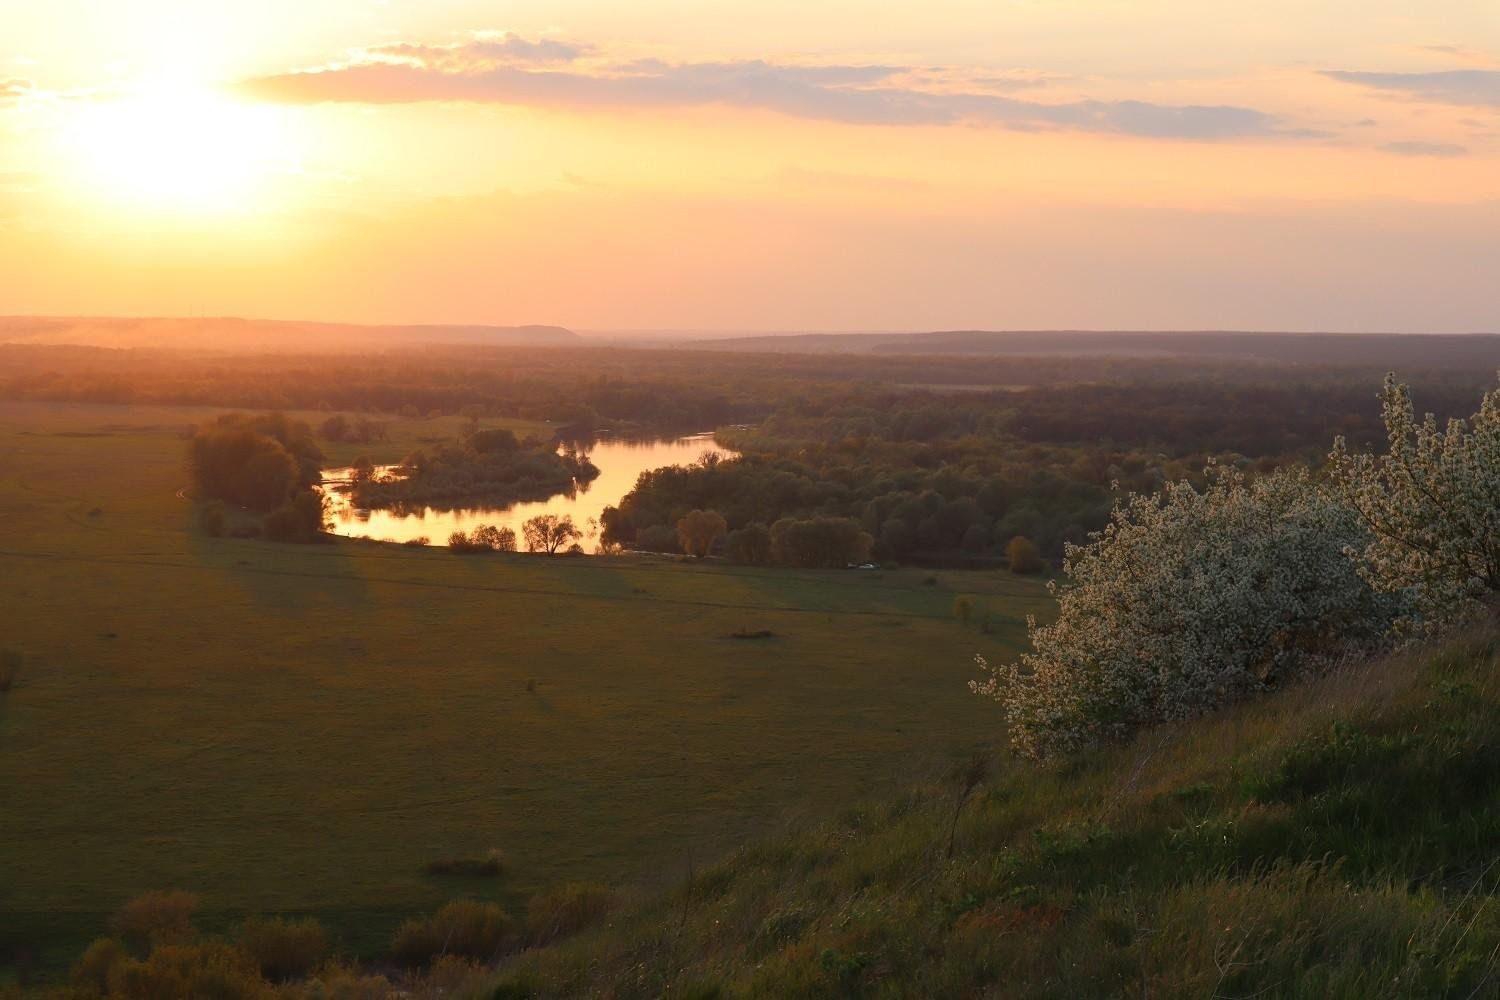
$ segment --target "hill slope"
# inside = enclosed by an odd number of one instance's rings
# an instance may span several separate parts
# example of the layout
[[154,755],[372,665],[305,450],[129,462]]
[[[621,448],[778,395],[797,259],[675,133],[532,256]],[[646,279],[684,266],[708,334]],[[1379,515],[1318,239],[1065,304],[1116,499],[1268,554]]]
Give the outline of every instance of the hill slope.
[[1174,731],[1157,731],[1136,744],[1037,768],[1014,766],[973,794],[958,817],[952,858],[946,855],[960,785],[938,779],[897,799],[848,809],[836,823],[752,846],[674,891],[626,909],[601,928],[565,944],[520,956],[505,970],[496,995],[724,996],[1335,997],[1495,996],[1500,989],[1500,864],[1500,638],[1492,628],[1432,650],[1355,669]]

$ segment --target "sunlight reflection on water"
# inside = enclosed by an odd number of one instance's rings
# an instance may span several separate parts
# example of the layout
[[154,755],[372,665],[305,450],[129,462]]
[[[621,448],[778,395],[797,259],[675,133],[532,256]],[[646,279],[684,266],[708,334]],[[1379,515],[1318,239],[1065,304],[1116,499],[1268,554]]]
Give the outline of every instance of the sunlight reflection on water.
[[[583,547],[591,553],[598,539],[598,520],[605,507],[617,505],[644,471],[696,462],[706,451],[724,458],[736,457],[736,453],[715,445],[712,434],[705,433],[668,440],[642,441],[603,439],[584,449],[601,473],[596,479],[580,488],[573,496],[559,495],[543,501],[525,502],[499,508],[483,507],[442,512],[427,507],[413,513],[353,508],[348,494],[337,487],[349,480],[349,468],[325,469],[323,475],[334,534],[403,542],[425,537],[429,544],[443,546],[454,531],[470,531],[480,525],[512,528],[520,540],[525,520],[543,514],[569,515],[584,533]],[[377,466],[377,474],[387,473],[394,466]]]

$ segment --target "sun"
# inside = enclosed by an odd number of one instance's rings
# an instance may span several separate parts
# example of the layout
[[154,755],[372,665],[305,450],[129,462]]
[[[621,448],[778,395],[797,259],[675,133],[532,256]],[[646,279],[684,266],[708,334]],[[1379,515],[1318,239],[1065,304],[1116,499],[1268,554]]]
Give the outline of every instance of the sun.
[[242,102],[211,89],[167,87],[82,103],[65,128],[68,164],[78,183],[110,200],[149,210],[198,214],[238,214],[262,209],[277,183],[297,169],[297,148],[277,108]]

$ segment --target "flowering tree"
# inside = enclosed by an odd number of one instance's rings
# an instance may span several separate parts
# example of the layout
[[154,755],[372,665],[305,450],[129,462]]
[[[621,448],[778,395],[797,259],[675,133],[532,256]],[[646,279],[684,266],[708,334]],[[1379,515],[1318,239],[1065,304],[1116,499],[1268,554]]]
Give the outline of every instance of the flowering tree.
[[1064,568],[1072,583],[1058,589],[1059,616],[1051,626],[1027,621],[1033,649],[1014,663],[992,667],[976,656],[988,678],[970,683],[975,692],[1003,703],[1013,745],[1032,757],[1126,735],[1144,724],[1191,717],[1282,682],[1345,654],[1351,644],[1377,644],[1394,616],[1395,597],[1374,593],[1344,551],[1368,541],[1357,514],[1318,488],[1304,469],[1282,471],[1250,483],[1234,470],[1211,465],[1202,493],[1187,482],[1172,483],[1153,496],[1134,495],[1115,509],[1110,523],[1085,546],[1067,546]]
[[1335,480],[1345,501],[1357,511],[1371,537],[1358,553],[1361,570],[1376,589],[1391,591],[1412,587],[1418,595],[1424,617],[1433,622],[1458,617],[1476,598],[1500,611],[1500,388],[1483,397],[1479,411],[1468,420],[1452,419],[1443,431],[1430,413],[1418,424],[1407,387],[1388,374],[1380,397],[1390,447],[1385,455],[1351,454],[1342,438],[1336,439],[1332,457]]

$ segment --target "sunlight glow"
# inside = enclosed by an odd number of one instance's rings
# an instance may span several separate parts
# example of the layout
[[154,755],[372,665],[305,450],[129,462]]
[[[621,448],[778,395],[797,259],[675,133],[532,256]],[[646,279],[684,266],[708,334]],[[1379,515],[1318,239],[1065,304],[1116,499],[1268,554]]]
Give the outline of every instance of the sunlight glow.
[[240,102],[208,89],[159,88],[107,100],[92,101],[77,108],[63,129],[66,152],[80,183],[112,201],[154,211],[199,214],[238,214],[261,208],[278,181],[299,170],[299,145],[277,108]]

